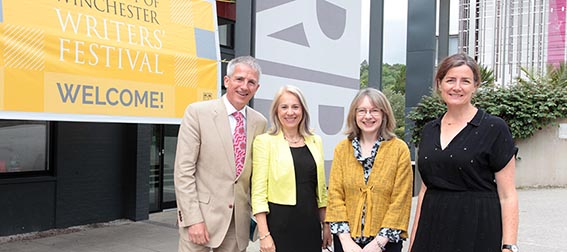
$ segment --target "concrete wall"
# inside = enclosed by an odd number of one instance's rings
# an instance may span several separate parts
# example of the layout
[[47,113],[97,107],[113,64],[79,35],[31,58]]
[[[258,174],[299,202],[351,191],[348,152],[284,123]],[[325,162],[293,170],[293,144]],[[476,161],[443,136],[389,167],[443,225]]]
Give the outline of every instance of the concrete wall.
[[560,138],[560,130],[559,125],[563,125],[563,128],[567,127],[567,119],[561,119],[548,127],[536,132],[536,134],[528,139],[516,141],[519,148],[518,158],[516,161],[516,184],[518,187],[529,186],[562,186],[567,185],[567,140],[565,137],[567,129],[562,129],[562,138]]

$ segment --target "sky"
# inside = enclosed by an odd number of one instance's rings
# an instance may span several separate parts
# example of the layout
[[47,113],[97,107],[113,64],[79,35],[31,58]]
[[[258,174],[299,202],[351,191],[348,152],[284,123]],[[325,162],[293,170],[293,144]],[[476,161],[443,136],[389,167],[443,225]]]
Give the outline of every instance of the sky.
[[[390,64],[405,64],[406,58],[407,17],[408,0],[384,0],[384,4],[383,51],[383,62]],[[361,25],[361,49],[360,56],[361,62],[368,58],[369,38],[369,22],[370,0],[362,0]],[[450,33],[452,34],[457,33],[458,17],[458,0],[451,0],[450,9]]]
[[[384,0],[384,12],[383,59],[383,63],[394,64],[398,63],[405,64],[406,52],[407,15],[407,0]],[[362,0],[361,31],[361,61],[368,58],[369,38],[369,22],[370,0]]]

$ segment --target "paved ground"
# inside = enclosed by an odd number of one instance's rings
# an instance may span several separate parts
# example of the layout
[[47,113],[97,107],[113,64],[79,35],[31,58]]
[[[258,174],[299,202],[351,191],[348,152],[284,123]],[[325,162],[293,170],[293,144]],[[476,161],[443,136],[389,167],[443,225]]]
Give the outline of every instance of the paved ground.
[[[150,219],[146,221],[134,222],[123,220],[82,227],[76,227],[63,230],[54,230],[46,232],[16,236],[0,237],[0,252],[153,252],[175,252],[177,248],[177,230],[175,226],[175,211],[167,211],[150,215]],[[553,188],[551,189],[519,189],[520,207],[520,217],[519,246],[522,252],[567,252],[567,246],[562,239],[567,233],[567,188]],[[258,243],[251,243],[248,249],[249,252],[259,252]]]

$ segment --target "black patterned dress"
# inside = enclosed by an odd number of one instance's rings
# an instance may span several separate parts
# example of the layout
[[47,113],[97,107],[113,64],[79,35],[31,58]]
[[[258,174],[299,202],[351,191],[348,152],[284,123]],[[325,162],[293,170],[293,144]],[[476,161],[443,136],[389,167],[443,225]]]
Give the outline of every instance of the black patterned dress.
[[267,220],[271,235],[274,241],[277,252],[320,252],[322,243],[320,222],[316,191],[317,187],[317,170],[315,161],[307,146],[301,147],[290,147],[294,163],[296,187],[296,205],[293,206],[269,203],[270,212],[267,216]]
[[501,208],[495,180],[495,173],[503,169],[510,160],[517,152],[508,126],[501,118],[493,116],[479,109],[473,119],[452,140],[444,149],[441,148],[440,139],[441,117],[425,125],[422,134],[422,139],[419,145],[418,166],[423,181],[427,187],[422,204],[418,227],[412,250],[414,252],[452,252],[456,251],[467,252],[501,252],[502,229]]

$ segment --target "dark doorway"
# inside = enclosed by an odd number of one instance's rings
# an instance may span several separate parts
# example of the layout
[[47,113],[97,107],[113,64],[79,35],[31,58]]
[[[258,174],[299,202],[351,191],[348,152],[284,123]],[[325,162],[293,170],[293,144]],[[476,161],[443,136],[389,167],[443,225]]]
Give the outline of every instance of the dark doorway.
[[179,126],[177,125],[153,125],[152,134],[151,154],[150,155],[149,203],[150,212],[158,212],[164,209],[172,208],[176,208],[174,185],[173,178],[174,164]]

